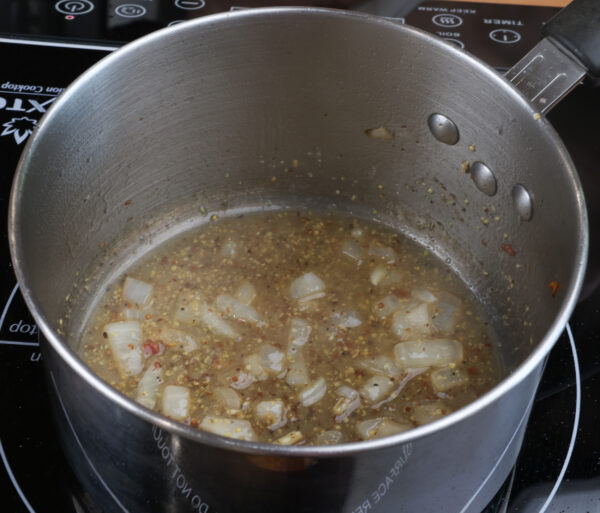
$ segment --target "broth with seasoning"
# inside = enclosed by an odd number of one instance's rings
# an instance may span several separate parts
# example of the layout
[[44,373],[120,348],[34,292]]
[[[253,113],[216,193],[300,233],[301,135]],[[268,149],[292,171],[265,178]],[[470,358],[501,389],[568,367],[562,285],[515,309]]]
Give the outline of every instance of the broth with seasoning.
[[129,397],[176,420],[213,433],[238,439],[288,445],[304,444],[321,445],[367,440],[398,433],[440,418],[474,400],[495,385],[501,377],[492,334],[474,297],[449,268],[418,244],[379,224],[337,215],[295,211],[276,211],[223,219],[177,237],[137,262],[115,283],[108,287],[83,334],[81,356],[98,375]]

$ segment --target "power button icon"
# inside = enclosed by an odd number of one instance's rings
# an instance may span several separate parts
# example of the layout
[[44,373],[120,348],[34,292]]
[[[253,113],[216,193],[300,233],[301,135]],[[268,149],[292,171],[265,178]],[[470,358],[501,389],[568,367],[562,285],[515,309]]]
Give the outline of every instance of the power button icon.
[[94,5],[91,1],[87,0],[59,0],[55,5],[55,9],[59,12],[63,14],[70,15],[77,15],[86,14],[90,12],[94,9]]

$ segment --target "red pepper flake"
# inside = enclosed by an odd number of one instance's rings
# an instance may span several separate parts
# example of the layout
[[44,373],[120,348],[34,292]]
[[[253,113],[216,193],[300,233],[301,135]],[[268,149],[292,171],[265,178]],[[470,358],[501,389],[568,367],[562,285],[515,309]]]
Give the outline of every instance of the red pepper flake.
[[559,288],[559,282],[557,281],[553,281],[548,285],[551,290],[552,296],[553,297],[555,297]]
[[516,253],[511,244],[501,244],[501,249],[506,252],[509,256],[513,257],[516,256]]
[[154,367],[157,369],[162,368],[161,362],[157,361],[154,363]]
[[132,204],[132,200],[128,200],[126,201],[125,201],[124,205],[127,206],[131,205]]
[[195,428],[198,428],[199,425],[197,420],[195,419],[191,419],[190,421],[190,425]]
[[143,353],[147,356],[160,353],[160,347],[159,343],[150,339],[148,339],[142,344]]
[[238,381],[238,377],[237,376],[233,376],[232,379],[232,381],[236,382]]

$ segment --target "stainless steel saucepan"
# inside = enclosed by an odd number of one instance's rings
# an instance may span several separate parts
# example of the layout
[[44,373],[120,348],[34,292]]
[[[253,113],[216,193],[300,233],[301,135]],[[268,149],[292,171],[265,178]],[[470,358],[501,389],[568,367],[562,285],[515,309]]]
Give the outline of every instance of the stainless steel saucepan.
[[[600,73],[599,6],[594,0],[577,0],[546,28],[549,37],[509,74],[510,82],[473,57],[424,32],[385,19],[341,11],[304,8],[268,8],[210,16],[154,33],[122,48],[89,70],[61,95],[29,141],[16,173],[10,205],[9,233],[13,262],[23,295],[45,337],[43,356],[65,451],[76,472],[98,505],[108,512],[418,512],[479,512],[497,491],[515,462],[545,359],[574,307],[585,269],[588,242],[584,197],[570,157],[542,113],[584,76],[587,68]],[[225,439],[170,420],[126,398],[92,373],[76,354],[78,333],[101,286],[150,248],[181,231],[207,222],[210,216],[274,207],[333,209],[383,221],[424,244],[454,268],[482,300],[501,339],[500,353],[507,372],[504,381],[473,403],[437,422],[389,438],[330,447],[283,447]]]

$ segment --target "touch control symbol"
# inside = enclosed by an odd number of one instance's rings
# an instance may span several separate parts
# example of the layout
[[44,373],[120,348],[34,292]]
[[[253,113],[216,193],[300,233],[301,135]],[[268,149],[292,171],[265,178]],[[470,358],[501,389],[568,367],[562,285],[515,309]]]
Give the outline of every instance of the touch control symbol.
[[444,38],[447,42],[451,43],[456,46],[462,49],[466,48],[465,47],[465,43],[460,40],[453,38]]
[[444,14],[438,14],[432,17],[432,22],[436,25],[442,27],[448,28],[452,28],[460,26],[463,22],[462,18],[456,15],[452,14],[442,13]]
[[495,29],[489,33],[489,36],[493,41],[504,44],[511,44],[516,43],[522,39],[520,33],[513,30],[507,29]]
[[175,6],[181,9],[186,10],[195,10],[203,8],[206,5],[205,0],[175,0]]
[[79,15],[86,14],[90,12],[94,9],[94,5],[91,1],[87,0],[59,0],[55,5],[55,9],[59,12],[66,15]]
[[137,4],[122,4],[115,9],[115,13],[119,16],[127,18],[133,18],[140,17],[145,15],[147,11],[145,7]]

